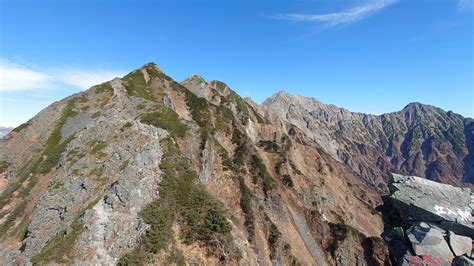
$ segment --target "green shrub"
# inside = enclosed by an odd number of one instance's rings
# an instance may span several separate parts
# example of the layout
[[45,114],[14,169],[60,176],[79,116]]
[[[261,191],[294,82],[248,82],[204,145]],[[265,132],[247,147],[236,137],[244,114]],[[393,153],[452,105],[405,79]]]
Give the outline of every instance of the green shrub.
[[257,173],[257,177],[261,180],[262,180],[263,185],[262,189],[266,196],[268,192],[269,191],[275,187],[275,182],[268,172],[266,166],[258,155],[254,154],[252,157],[251,164],[253,168]]
[[154,201],[143,209],[140,213],[144,220],[150,227],[146,234],[143,237],[144,244],[148,252],[156,253],[160,250],[166,247],[172,237],[173,232],[171,227],[174,220],[174,210],[168,207],[164,207],[163,200],[159,201]]
[[29,126],[31,122],[32,121],[26,121],[28,122],[24,123],[17,127],[12,130],[13,131],[17,133],[18,133],[23,129]]
[[206,99],[196,96],[195,94],[184,88],[183,89],[185,94],[186,100],[187,105],[191,111],[191,115],[192,115],[194,121],[202,128],[210,127],[210,121],[211,117],[209,109],[209,105]]
[[170,255],[169,255],[167,259],[167,263],[179,266],[184,266],[186,265],[186,261],[184,256],[182,252],[178,251],[172,251]]
[[113,95],[114,91],[113,87],[111,86],[109,82],[105,82],[105,83],[100,84],[93,87],[94,92],[98,94],[105,93],[110,94],[108,95]]
[[253,212],[252,207],[252,195],[250,190],[246,185],[244,180],[241,176],[239,182],[240,183],[241,197],[241,205],[240,203],[241,208],[244,213],[244,225],[247,231],[249,241],[252,241],[255,233],[255,228]]
[[297,168],[295,164],[290,160],[290,166],[297,175],[303,175],[303,173],[298,169]]
[[95,112],[92,116],[92,118],[96,118],[100,116],[102,114],[100,113],[102,112],[99,111]]
[[232,143],[236,145],[238,145],[237,146],[234,153],[234,164],[240,169],[243,165],[247,155],[249,149],[248,148],[248,142],[247,137],[236,128],[235,127],[232,136]]
[[103,142],[97,142],[94,146],[91,151],[92,154],[96,154],[101,151],[106,147],[107,147],[107,143]]
[[24,210],[26,206],[26,201],[22,201],[7,217],[3,223],[3,224],[0,225],[0,239],[2,239],[11,228],[16,220],[21,214]]
[[279,153],[281,150],[280,146],[274,141],[266,140],[260,140],[258,144],[259,147],[263,147],[266,152],[273,153]]
[[226,107],[222,104],[220,104],[217,108],[216,123],[216,127],[217,129],[225,132],[226,134],[229,131],[231,122],[235,119],[234,118],[232,111],[228,108]]
[[290,175],[286,174],[282,176],[282,181],[285,186],[292,188],[294,186],[293,181]]
[[138,70],[137,70],[130,73],[123,78],[124,81],[126,81],[125,86],[125,88],[128,94],[134,96],[142,98],[147,100],[154,101],[155,101],[150,84],[146,82],[142,72]]
[[135,249],[121,257],[118,263],[119,266],[140,266],[145,265],[144,262],[146,258],[143,257],[143,254],[140,254],[140,253],[138,249]]
[[122,171],[127,167],[129,163],[129,159],[125,160],[127,161],[122,162],[120,166],[119,165],[119,170]]
[[270,226],[269,234],[267,239],[270,247],[274,247],[279,239],[281,235],[281,233],[275,224],[272,222]]
[[1,160],[0,163],[0,174],[2,173],[8,168],[9,164],[7,161],[5,161]]
[[177,113],[170,109],[160,105],[156,112],[146,113],[141,115],[140,121],[143,123],[167,130],[171,135],[179,137],[183,137],[186,135],[187,127],[181,122]]
[[170,240],[173,239],[173,232],[172,227],[173,223],[178,223],[181,230],[181,237],[186,244],[190,244],[198,241],[208,247],[209,251],[220,252],[214,245],[216,245],[216,239],[220,243],[227,249],[237,249],[232,243],[231,226],[225,217],[226,211],[222,203],[214,199],[208,194],[203,185],[196,183],[197,175],[191,168],[187,160],[181,154],[173,139],[169,138],[162,141],[164,152],[160,166],[164,176],[158,188],[160,198],[153,201],[143,209],[140,213],[144,220],[150,227],[143,237],[143,246],[147,252],[156,253],[160,250],[165,248],[170,244]]

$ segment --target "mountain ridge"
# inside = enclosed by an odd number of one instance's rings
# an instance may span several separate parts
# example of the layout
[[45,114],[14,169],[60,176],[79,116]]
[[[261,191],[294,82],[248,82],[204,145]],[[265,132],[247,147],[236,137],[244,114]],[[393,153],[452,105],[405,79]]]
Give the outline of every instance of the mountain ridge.
[[[351,131],[372,123],[380,127],[372,117],[346,113],[333,106],[311,113],[300,105],[293,105],[289,108],[277,108],[281,101],[274,101],[270,106],[258,105],[243,99],[222,81],[206,81],[197,75],[178,83],[159,69],[156,64],[150,63],[120,78],[100,84],[52,104],[10,134],[8,139],[0,142],[0,214],[0,262],[17,263],[116,264],[134,264],[144,262],[218,264],[259,263],[351,265],[359,261],[382,264],[389,261],[388,248],[380,237],[384,229],[382,215],[375,209],[383,203],[381,194],[386,187],[385,176],[364,154],[375,147],[354,146],[358,153],[351,154],[349,148],[357,135]],[[347,122],[333,124],[345,135],[333,142],[334,128],[327,127],[335,115],[354,118],[354,125]],[[374,179],[357,172],[359,164],[374,172]],[[467,154],[465,165],[470,167],[472,160]],[[470,126],[464,131],[474,134]],[[329,131],[317,130],[320,125]],[[442,146],[450,153],[452,148]],[[445,182],[458,182],[450,179]]]

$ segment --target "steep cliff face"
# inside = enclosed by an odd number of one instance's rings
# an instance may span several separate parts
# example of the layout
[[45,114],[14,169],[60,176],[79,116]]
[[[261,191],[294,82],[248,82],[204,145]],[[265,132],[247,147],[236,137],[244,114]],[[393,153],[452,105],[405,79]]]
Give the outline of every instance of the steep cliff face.
[[218,81],[207,82],[199,76],[193,76],[179,84],[166,75],[154,64],[148,64],[124,77],[107,82],[53,104],[10,134],[7,140],[0,141],[1,176],[0,181],[0,260],[4,263],[22,263],[109,264],[164,263],[231,264],[285,264],[354,265],[358,263],[382,263],[388,260],[387,247],[379,237],[383,230],[381,215],[374,208],[382,203],[379,195],[365,182],[340,162],[338,143],[329,142],[331,147],[323,146],[314,141],[316,135],[301,124],[266,108],[245,101],[223,83]]
[[424,177],[432,180],[455,185],[470,185],[474,177],[472,166],[472,121],[452,112],[447,112],[432,106],[415,103],[408,104],[402,111],[377,116],[351,112],[333,105],[326,105],[314,99],[280,92],[269,98],[262,104],[262,108],[267,108],[274,112],[283,120],[296,125],[308,135],[312,141],[318,145],[335,159],[347,166],[356,174],[376,186],[382,191],[386,191],[386,179],[388,171]]

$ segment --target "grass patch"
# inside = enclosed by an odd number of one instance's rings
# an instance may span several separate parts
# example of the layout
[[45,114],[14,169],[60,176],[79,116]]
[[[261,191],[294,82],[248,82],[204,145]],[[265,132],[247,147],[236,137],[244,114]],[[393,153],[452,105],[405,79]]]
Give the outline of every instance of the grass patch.
[[142,114],[140,120],[143,123],[167,130],[171,134],[178,137],[183,138],[186,134],[187,128],[180,120],[178,114],[174,111],[166,107],[160,105],[157,107],[157,111],[149,113]]
[[92,116],[92,118],[96,118],[100,116],[101,115],[101,111],[99,111],[95,112]]
[[92,154],[96,154],[101,151],[106,147],[107,147],[107,143],[103,142],[99,142],[95,144],[91,151]]
[[1,160],[0,163],[0,174],[4,172],[9,166],[10,165],[7,161]]
[[151,87],[150,85],[145,79],[142,72],[139,70],[135,70],[124,77],[123,80],[126,81],[125,88],[127,93],[130,95],[142,98],[147,100],[154,101],[155,101],[155,99],[152,93]]
[[107,82],[100,84],[93,87],[93,91],[98,94],[106,93],[112,95],[113,95],[114,91],[113,87]]
[[122,171],[127,167],[129,163],[129,159],[125,160],[127,161],[123,161],[119,167],[119,170]]
[[216,124],[216,129],[223,131],[227,134],[228,132],[229,134],[230,126],[231,123],[234,119],[233,112],[222,104],[217,107]]
[[29,121],[28,121],[13,129],[12,131],[18,133],[23,130],[23,129],[27,127],[31,124],[31,120]]
[[14,229],[15,230],[9,235],[16,238],[20,240],[21,241],[26,238],[26,236],[30,222],[26,217],[24,217],[20,224]]
[[0,227],[0,239],[3,239],[6,234],[12,227],[17,218],[19,217],[25,208],[26,206],[26,201],[22,201],[10,214],[3,223]]

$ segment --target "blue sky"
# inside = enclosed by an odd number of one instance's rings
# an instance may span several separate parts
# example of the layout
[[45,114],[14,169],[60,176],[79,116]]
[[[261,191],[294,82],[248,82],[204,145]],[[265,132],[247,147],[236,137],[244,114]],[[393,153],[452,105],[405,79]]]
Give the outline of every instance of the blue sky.
[[26,121],[50,103],[95,84],[124,74],[150,61],[156,63],[169,75],[179,82],[191,74],[199,74],[208,80],[218,79],[227,83],[242,96],[248,96],[259,102],[280,90],[308,96],[355,111],[377,114],[399,110],[409,103],[415,101],[430,104],[474,118],[473,41],[474,0],[365,0],[249,1],[110,1],[106,0],[90,1],[46,0],[42,1],[0,0],[0,126],[16,126]]

